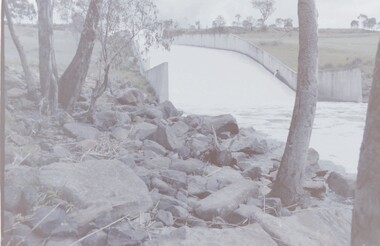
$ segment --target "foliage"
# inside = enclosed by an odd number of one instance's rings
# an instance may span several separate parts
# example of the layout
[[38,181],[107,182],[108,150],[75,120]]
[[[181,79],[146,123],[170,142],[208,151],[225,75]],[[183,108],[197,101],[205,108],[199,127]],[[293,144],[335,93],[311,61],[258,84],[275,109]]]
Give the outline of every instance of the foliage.
[[359,26],[359,21],[355,20],[352,20],[350,26],[351,24],[351,28],[358,28]]
[[252,16],[248,16],[245,20],[243,20],[242,24],[245,29],[250,30],[252,29],[255,23],[255,21],[253,17]]
[[226,24],[225,18],[221,15],[219,15],[212,23],[212,25],[213,27],[218,29],[220,32]]
[[19,23],[23,20],[27,19],[30,21],[34,21],[37,15],[34,5],[27,0],[7,0],[8,4],[11,15],[12,18],[16,20],[17,23]]
[[257,9],[260,11],[262,18],[262,25],[265,26],[266,22],[270,15],[271,15],[274,13],[275,9],[274,4],[275,6],[275,0],[252,0],[251,2],[253,6],[253,8]]

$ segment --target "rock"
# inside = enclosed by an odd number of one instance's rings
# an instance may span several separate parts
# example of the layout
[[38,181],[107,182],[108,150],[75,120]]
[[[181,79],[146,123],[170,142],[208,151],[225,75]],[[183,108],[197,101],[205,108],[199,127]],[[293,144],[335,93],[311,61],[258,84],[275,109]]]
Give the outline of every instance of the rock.
[[186,173],[180,171],[172,170],[161,170],[160,173],[163,180],[171,185],[176,188],[185,188],[187,184],[187,177]]
[[137,124],[132,127],[130,135],[132,138],[140,140],[144,140],[150,138],[157,130],[157,126],[154,125],[146,122],[142,122]]
[[180,220],[183,221],[187,219],[190,215],[188,211],[182,207],[178,206],[171,206],[165,210],[169,211],[176,219],[176,220]]
[[259,195],[259,186],[255,183],[251,181],[245,180],[241,180],[222,189],[216,192],[201,200],[198,204],[198,206],[195,210],[197,216],[203,219],[207,220],[211,220],[218,216],[225,217],[236,209],[238,208],[239,204],[243,203],[251,197],[255,197]]
[[70,151],[69,151],[65,148],[61,146],[58,145],[53,147],[53,152],[56,157],[61,158],[65,158],[70,156],[71,155]]
[[27,137],[18,135],[19,134],[15,133],[9,136],[10,140],[16,144],[16,145],[21,146],[27,145],[29,143],[29,139],[28,141]]
[[80,123],[68,123],[64,125],[63,128],[66,134],[71,137],[76,138],[79,140],[92,139],[97,139],[100,134],[99,130],[86,124]]
[[37,209],[35,213],[32,217],[30,221],[26,222],[33,228],[35,228],[34,232],[38,235],[42,237],[56,236],[59,237],[66,237],[77,236],[78,232],[77,224],[68,217],[63,209],[59,207],[48,206],[44,206]]
[[255,180],[260,178],[262,174],[262,171],[260,167],[254,166],[252,167],[248,169],[247,169],[242,173],[243,177],[250,178],[251,180]]
[[144,164],[143,164],[145,168],[150,169],[157,170],[168,169],[171,163],[171,160],[167,157],[165,157],[159,156],[149,160],[144,160]]
[[181,148],[184,144],[184,140],[180,138],[177,137],[173,128],[169,126],[165,126],[162,125],[158,126],[157,131],[154,133],[153,140],[163,146],[167,149],[171,151]]
[[189,175],[190,174],[202,175],[203,174],[206,163],[203,162],[199,160],[190,158],[192,159],[183,160],[179,159],[175,160],[173,160],[170,166],[170,170],[171,169],[179,171],[184,172]]
[[206,173],[208,176],[207,182],[207,186],[206,187],[208,191],[216,191],[225,187],[233,183],[238,182],[245,179],[244,178],[238,171],[237,171],[229,167],[224,167],[222,168],[217,168],[211,171],[207,171]]
[[212,163],[218,166],[232,166],[236,164],[236,160],[233,158],[232,153],[228,150],[222,150],[214,149],[209,152],[209,153],[205,158],[207,161]]
[[206,188],[207,180],[208,179],[202,176],[188,176],[188,181],[187,188],[189,195],[196,196],[201,196],[205,195],[205,196],[209,195]]
[[149,140],[144,140],[143,146],[143,150],[146,151],[152,151],[159,155],[163,156],[166,155],[167,151],[163,146],[153,141]]
[[4,200],[4,209],[10,211],[14,213],[18,213],[25,209],[21,203],[25,196],[22,191],[26,191],[30,189],[35,189],[35,187],[38,183],[38,176],[36,170],[25,166],[21,166],[19,167],[13,167],[5,169],[5,180],[4,185],[5,183],[4,192],[5,193]]
[[14,226],[15,220],[15,219],[12,213],[8,211],[4,211],[3,216],[4,216],[3,219],[4,231],[8,231],[9,230]]
[[32,210],[35,205],[37,204],[39,197],[38,193],[35,187],[31,186],[26,186],[22,188],[21,192],[21,196],[19,210],[22,214],[28,214],[28,212]]
[[[103,231],[99,231],[89,237],[85,239],[81,242],[81,246],[102,246],[107,245],[107,233],[106,233]],[[92,231],[89,234],[93,233],[96,230]]]
[[227,132],[233,135],[235,135],[239,133],[239,128],[237,124],[236,120],[233,116],[228,114],[229,115],[211,116],[205,116],[204,119],[204,123],[207,127],[212,133],[212,127],[213,127],[217,135],[219,135],[224,132]]
[[[277,245],[269,235],[257,224],[253,224],[248,226],[243,227],[220,229],[204,228],[204,226],[199,226],[192,228],[182,227],[165,235],[162,235],[155,240],[146,242],[143,246],[175,246],[179,245],[184,246],[211,246],[209,245],[228,246],[234,245],[241,246],[250,246],[254,245],[267,246],[275,246]],[[192,223],[191,219],[188,223]]]
[[163,112],[160,110],[156,108],[150,107],[145,109],[145,116],[150,119],[162,119],[164,116]]
[[192,152],[197,156],[199,156],[204,153],[208,150],[212,148],[212,138],[201,134],[194,134],[191,138],[189,146]]
[[77,241],[76,238],[54,238],[49,240],[43,245],[50,246],[65,246],[70,245]]
[[265,140],[261,140],[260,143],[256,138],[248,137],[239,137],[234,139],[233,139],[231,143],[230,144],[230,150],[234,152],[242,152],[246,154],[251,156],[255,154],[263,154],[267,152],[268,148],[267,144]]
[[303,188],[309,192],[311,196],[316,197],[318,198],[323,197],[326,191],[325,182],[320,180],[316,181],[317,180],[305,180],[303,184]]
[[148,237],[147,232],[144,230],[136,230],[130,225],[128,221],[117,226],[111,227],[108,233],[107,244],[105,245],[112,246],[130,246],[141,245],[143,241]]
[[97,128],[102,130],[104,131],[108,130],[121,122],[121,117],[119,113],[118,112],[110,111],[102,111],[94,114],[94,123]]
[[356,182],[355,178],[347,175],[343,175],[339,173],[335,172],[332,172],[329,176],[327,180],[327,183],[330,189],[340,196],[347,198],[354,197],[355,188]]
[[158,189],[160,193],[165,194],[174,194],[176,190],[171,187],[165,182],[158,178],[153,178],[152,181],[151,186]]
[[15,223],[11,231],[4,231],[4,238],[2,238],[2,241],[3,245],[9,245],[28,246],[39,245],[43,245],[43,238],[38,237],[35,233],[32,233],[32,229],[28,226],[24,224],[19,223]]
[[166,101],[162,103],[157,107],[163,112],[163,117],[166,119],[173,117],[180,116],[181,114],[170,101]]
[[172,226],[174,223],[173,217],[171,213],[166,211],[161,210],[160,209],[156,215],[156,219],[157,219],[163,223],[164,225],[168,226]]
[[307,158],[307,164],[308,166],[318,164],[319,158],[319,154],[315,149],[311,148],[309,148]]
[[116,139],[120,141],[122,141],[128,138],[130,133],[130,130],[127,129],[123,127],[117,127],[113,129],[111,133],[111,136]]
[[143,93],[139,90],[135,88],[130,88],[126,90],[123,93],[117,100],[120,104],[125,105],[131,105],[135,106],[142,105],[144,101],[145,98]]
[[331,208],[331,207],[302,210],[288,217],[274,217],[264,213],[261,209],[252,207],[252,209],[257,210],[251,214],[251,218],[256,222],[281,245],[306,245],[315,246],[324,245],[328,246],[343,245],[350,245],[351,229],[351,221],[352,213],[351,209]]
[[188,125],[182,121],[179,121],[177,122],[171,126],[174,131],[174,133],[175,133],[177,137],[181,137],[185,135],[186,135],[186,134],[190,129]]
[[281,215],[281,211],[282,205],[281,199],[277,198],[271,197],[268,198],[264,197],[263,206],[263,210],[267,213],[278,217],[279,216]]
[[39,173],[41,186],[48,190],[54,190],[61,194],[61,197],[72,203],[79,208],[83,209],[95,204],[100,203],[105,201],[123,214],[132,216],[146,211],[153,205],[147,187],[139,177],[128,167],[119,161],[116,160],[104,161],[88,161],[80,163],[55,163],[48,166],[42,167]]
[[20,98],[25,96],[26,94],[27,93],[25,89],[23,89],[15,87],[16,88],[8,89],[6,92],[7,97],[12,98]]
[[152,197],[154,204],[157,204],[158,202],[158,209],[167,210],[169,207],[174,206],[178,206],[188,210],[190,209],[188,205],[170,196],[165,195],[153,192],[152,193]]
[[60,111],[57,115],[58,122],[59,122],[61,126],[63,126],[68,123],[72,123],[75,122],[74,118],[68,113],[65,111]]

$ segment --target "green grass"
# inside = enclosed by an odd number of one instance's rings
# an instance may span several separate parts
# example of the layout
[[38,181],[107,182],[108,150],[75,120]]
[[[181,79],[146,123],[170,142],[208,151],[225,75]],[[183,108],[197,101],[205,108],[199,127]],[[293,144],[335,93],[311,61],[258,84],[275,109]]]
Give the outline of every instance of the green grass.
[[[379,33],[356,30],[319,30],[319,60],[320,68],[341,68],[353,62],[358,59],[360,59],[362,64],[374,64],[374,60],[380,35]],[[294,31],[287,33],[279,31],[270,31],[266,32],[252,32],[238,35],[253,43],[278,58],[291,68],[295,70],[297,69],[298,62],[298,32]]]

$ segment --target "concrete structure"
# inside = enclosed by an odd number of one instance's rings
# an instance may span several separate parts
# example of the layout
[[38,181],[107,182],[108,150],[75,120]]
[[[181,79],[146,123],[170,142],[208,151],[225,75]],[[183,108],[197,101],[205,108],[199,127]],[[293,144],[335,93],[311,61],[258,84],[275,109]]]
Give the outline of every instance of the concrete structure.
[[145,77],[155,92],[159,102],[163,102],[169,99],[169,82],[168,63],[163,63],[152,68],[148,69],[147,59],[143,58],[139,50],[140,50],[139,46],[136,42],[133,46],[133,50],[136,57],[137,57],[140,69],[140,74]]
[[[237,36],[229,34],[198,34],[194,35],[184,35],[176,38],[174,44],[194,46],[201,47],[234,51],[248,56],[262,65],[269,71],[277,76],[284,83],[294,90],[296,90],[297,80],[297,73],[279,60],[267,52],[259,48],[253,44]],[[362,102],[362,86],[361,72],[357,69],[354,70],[340,71],[320,72],[319,77],[319,100],[357,102]]]

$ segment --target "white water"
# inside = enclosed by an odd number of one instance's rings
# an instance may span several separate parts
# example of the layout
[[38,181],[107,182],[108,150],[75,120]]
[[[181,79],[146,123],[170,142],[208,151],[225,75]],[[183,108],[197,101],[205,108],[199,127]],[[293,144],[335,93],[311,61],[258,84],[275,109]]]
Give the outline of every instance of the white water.
[[[235,116],[241,126],[251,126],[273,138],[285,142],[287,137],[293,108],[295,93],[277,79],[268,71],[248,57],[234,52],[183,46],[172,46],[171,51],[156,50],[150,51],[150,68],[164,62],[169,62],[169,98],[176,106],[188,114],[192,113],[214,115],[230,113]],[[317,107],[317,112],[310,146],[314,148],[320,153],[320,159],[329,160],[346,168],[347,172],[356,173],[360,147],[365,122],[366,104],[348,103],[320,102]]]

